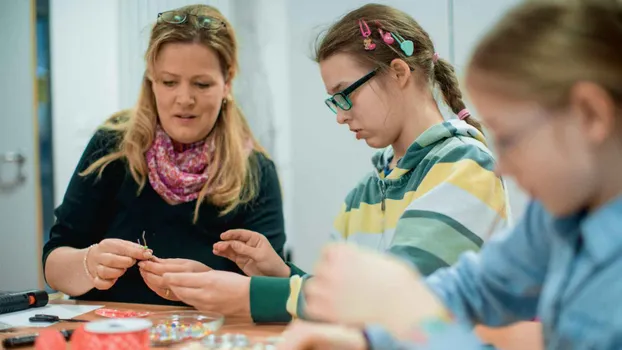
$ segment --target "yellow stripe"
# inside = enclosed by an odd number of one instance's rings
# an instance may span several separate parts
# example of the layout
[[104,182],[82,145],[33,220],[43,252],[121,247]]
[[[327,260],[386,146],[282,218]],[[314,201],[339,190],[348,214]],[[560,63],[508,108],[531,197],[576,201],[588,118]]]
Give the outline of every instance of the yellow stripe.
[[298,318],[297,312],[298,300],[300,294],[302,283],[302,277],[297,275],[290,277],[290,294],[287,301],[286,305],[286,309],[289,314],[294,318]]
[[[470,159],[466,159],[451,163],[437,163],[428,172],[416,191],[406,192],[403,198],[399,200],[386,199],[385,227],[382,227],[383,217],[380,203],[374,204],[361,203],[358,208],[347,212],[344,204],[340,213],[335,220],[334,225],[335,230],[345,238],[350,234],[357,233],[380,234],[386,230],[395,228],[399,219],[411,202],[417,199],[444,182],[450,183],[466,191],[488,206],[505,220],[507,216],[507,211],[503,186],[499,178],[492,172],[482,168],[478,163]],[[451,205],[451,198],[447,198],[447,205]]]
[[404,169],[396,167],[389,173],[387,179],[397,179],[399,178],[408,172],[411,169]]
[[[450,183],[468,192],[477,198],[483,203],[487,205],[505,219],[507,214],[504,191],[501,181],[494,173],[481,167],[478,163],[470,159],[464,159],[453,163],[438,163],[433,166],[422,181],[417,191],[418,197],[429,191],[443,182]],[[449,201],[448,205],[452,205]]]
[[400,218],[408,206],[412,201],[416,193],[413,190],[405,193],[404,197],[399,200],[387,199],[385,202],[386,205],[383,228],[383,216],[381,207],[381,203],[373,204],[361,203],[359,208],[353,209],[349,212],[345,212],[345,204],[340,214],[337,217],[334,223],[334,227],[345,239],[348,234],[359,233],[380,234],[386,230],[395,228]]

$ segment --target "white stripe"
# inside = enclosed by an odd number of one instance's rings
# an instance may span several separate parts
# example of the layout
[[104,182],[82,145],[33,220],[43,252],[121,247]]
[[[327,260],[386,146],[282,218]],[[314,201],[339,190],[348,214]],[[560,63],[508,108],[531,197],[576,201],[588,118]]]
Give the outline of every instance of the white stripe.
[[331,239],[340,241],[347,241],[345,242],[353,243],[366,248],[381,252],[387,251],[389,248],[393,239],[395,233],[395,229],[386,229],[384,233],[365,233],[359,232],[352,234],[350,234],[347,240],[344,239],[340,234],[335,231],[331,232]]
[[506,226],[506,220],[498,216],[498,214],[478,198],[466,191],[450,183],[445,182],[439,185],[421,197],[415,200],[408,206],[406,210],[412,210],[433,211],[447,216],[457,221],[485,241],[495,232],[502,229]]

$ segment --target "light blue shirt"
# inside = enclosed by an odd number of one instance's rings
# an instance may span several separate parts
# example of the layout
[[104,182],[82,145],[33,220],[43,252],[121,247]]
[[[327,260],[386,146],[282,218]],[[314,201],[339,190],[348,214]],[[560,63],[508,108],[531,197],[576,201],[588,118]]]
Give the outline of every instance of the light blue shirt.
[[[427,278],[427,284],[437,294],[458,320],[468,324],[481,324],[491,326],[501,326],[538,317],[543,326],[546,349],[580,349],[617,350],[622,349],[622,249],[622,196],[589,214],[581,213],[563,218],[553,218],[538,202],[530,203],[523,219],[516,227],[491,239],[478,254],[465,253],[453,267],[442,269]],[[381,344],[371,344],[373,349],[383,348]]]

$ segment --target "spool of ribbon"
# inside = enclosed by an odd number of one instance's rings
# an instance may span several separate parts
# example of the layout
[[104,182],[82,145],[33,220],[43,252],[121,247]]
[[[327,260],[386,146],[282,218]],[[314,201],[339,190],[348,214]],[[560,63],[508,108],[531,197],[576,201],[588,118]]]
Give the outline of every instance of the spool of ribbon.
[[[143,319],[111,319],[91,322],[77,329],[73,334],[71,338],[71,350],[150,350],[150,329],[153,325],[149,320]],[[58,336],[53,332],[41,333],[35,344],[36,350],[66,350],[66,343],[58,341]],[[54,347],[50,347],[50,341],[54,343]]]

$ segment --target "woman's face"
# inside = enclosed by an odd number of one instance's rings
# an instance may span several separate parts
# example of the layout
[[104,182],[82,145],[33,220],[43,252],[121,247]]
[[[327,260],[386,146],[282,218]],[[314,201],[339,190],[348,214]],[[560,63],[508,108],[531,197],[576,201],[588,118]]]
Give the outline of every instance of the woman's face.
[[230,92],[230,84],[225,79],[219,58],[215,51],[203,45],[195,43],[168,43],[162,47],[155,61],[152,87],[155,97],[159,122],[166,133],[176,142],[188,144],[204,140],[214,127],[221,110],[223,101]]

